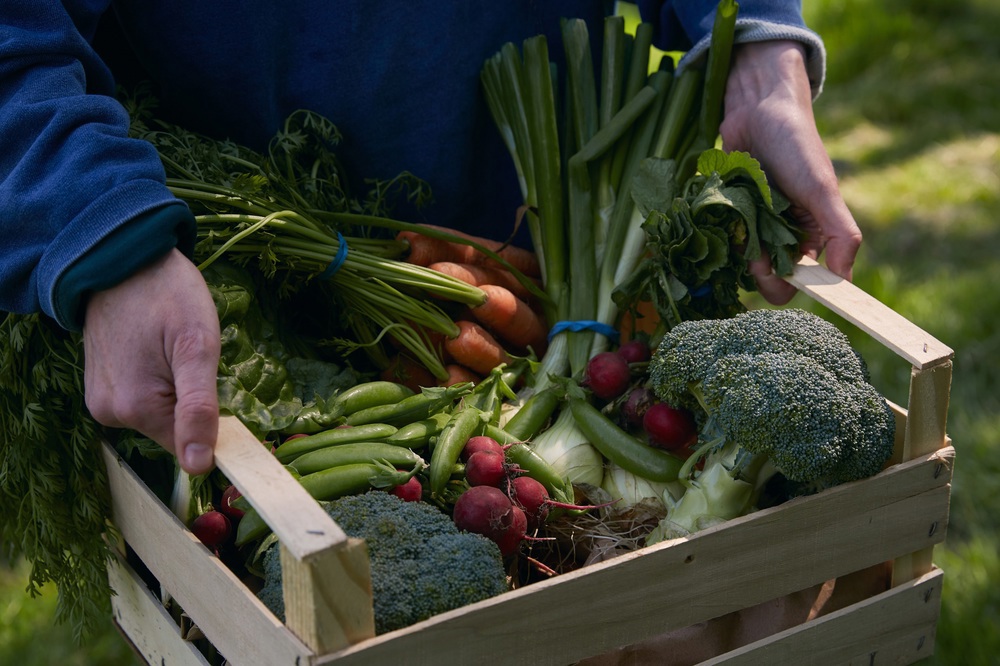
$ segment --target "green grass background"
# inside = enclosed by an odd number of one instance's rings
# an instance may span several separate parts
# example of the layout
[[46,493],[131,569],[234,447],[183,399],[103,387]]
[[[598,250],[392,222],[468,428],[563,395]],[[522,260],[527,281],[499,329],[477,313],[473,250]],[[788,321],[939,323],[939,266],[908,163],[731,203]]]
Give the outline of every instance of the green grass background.
[[[823,37],[829,54],[826,87],[815,108],[818,124],[840,175],[843,194],[866,236],[855,270],[855,283],[956,350],[948,431],[958,452],[954,477],[951,520],[946,545],[935,550],[935,562],[946,571],[936,654],[927,664],[975,666],[998,663],[1000,652],[1000,515],[1000,389],[996,361],[1000,351],[1000,260],[1000,57],[1000,4],[993,0],[805,0],[804,11],[808,24]],[[68,628],[53,624],[56,595],[51,589],[38,600],[24,595],[25,568],[0,566],[0,664],[126,665],[137,663],[111,625],[84,648],[74,646]],[[855,341],[870,363],[876,385],[894,401],[906,405],[909,368],[878,344],[859,337]]]

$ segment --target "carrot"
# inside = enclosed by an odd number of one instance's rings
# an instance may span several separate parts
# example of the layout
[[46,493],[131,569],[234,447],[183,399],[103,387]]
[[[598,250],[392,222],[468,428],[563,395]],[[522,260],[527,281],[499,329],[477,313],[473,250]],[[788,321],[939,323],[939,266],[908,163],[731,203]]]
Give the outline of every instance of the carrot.
[[[494,266],[500,268],[505,267],[469,245],[435,238],[413,231],[400,231],[395,238],[399,241],[406,242],[409,246],[408,262],[418,265],[425,266],[441,261]],[[507,261],[516,269],[528,277],[539,278],[541,273],[537,257],[530,250],[510,245],[505,246],[501,242],[461,233],[446,228],[429,225],[420,225],[435,230],[440,231],[471,240],[495,252]]]
[[469,310],[477,320],[504,341],[521,348],[533,347],[536,353],[542,355],[546,346],[547,331],[542,318],[524,301],[518,298],[508,289],[495,285],[483,285],[479,287],[488,295],[486,302]]
[[488,375],[497,365],[510,362],[510,357],[500,343],[488,332],[481,326],[475,322],[466,320],[460,320],[456,322],[460,330],[459,336],[445,340],[445,349],[457,363],[461,364],[483,376]]
[[[535,297],[509,271],[485,265],[439,261],[429,265],[428,268],[450,276],[477,287],[485,285],[498,285],[507,288],[519,298],[528,302]],[[540,280],[532,278],[536,285],[541,288]]]
[[380,378],[402,384],[417,392],[423,387],[434,386],[438,384],[437,378],[428,370],[414,360],[407,356],[400,354],[391,361],[389,366],[380,373]]
[[450,386],[457,383],[470,382],[477,384],[482,381],[482,376],[476,373],[462,365],[456,363],[446,364],[445,368],[448,372],[448,378],[439,382],[439,386]]

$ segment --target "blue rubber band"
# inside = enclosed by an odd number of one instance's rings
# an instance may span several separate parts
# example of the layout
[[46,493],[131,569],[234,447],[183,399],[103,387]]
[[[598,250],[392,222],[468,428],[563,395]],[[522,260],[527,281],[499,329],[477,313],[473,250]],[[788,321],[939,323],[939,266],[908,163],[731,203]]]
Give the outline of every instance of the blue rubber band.
[[696,288],[689,290],[691,296],[696,298],[709,295],[712,291],[710,285],[704,284]]
[[346,260],[348,252],[348,246],[342,234],[338,230],[337,235],[339,246],[337,254],[321,275],[322,279],[331,279],[342,266]]
[[554,336],[564,331],[579,332],[587,330],[596,332],[608,338],[613,342],[617,342],[619,338],[619,334],[617,330],[611,326],[598,321],[590,320],[579,320],[575,321],[559,321],[552,327],[548,335],[548,340],[551,341]]

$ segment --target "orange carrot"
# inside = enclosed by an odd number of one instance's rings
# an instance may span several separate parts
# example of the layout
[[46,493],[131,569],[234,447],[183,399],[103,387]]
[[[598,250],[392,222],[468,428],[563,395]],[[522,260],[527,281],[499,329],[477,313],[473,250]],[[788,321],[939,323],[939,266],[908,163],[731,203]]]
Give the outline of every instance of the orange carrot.
[[445,349],[456,362],[484,376],[490,373],[497,365],[510,362],[510,357],[500,343],[488,332],[481,326],[475,322],[464,320],[460,320],[456,322],[460,330],[459,336],[445,340]]
[[436,386],[439,380],[428,370],[410,357],[400,354],[393,358],[389,366],[380,373],[380,379],[397,382],[405,385],[418,393],[422,387]]
[[546,345],[547,330],[541,317],[524,301],[518,298],[508,289],[495,285],[483,285],[479,287],[487,294],[486,302],[469,310],[477,320],[503,340],[519,348],[533,347],[537,355],[543,353]]
[[448,373],[448,378],[439,382],[439,386],[450,386],[457,383],[470,382],[477,384],[482,381],[482,376],[476,373],[462,365],[453,363],[445,366]]
[[[427,267],[477,287],[481,287],[485,285],[498,285],[509,289],[514,295],[528,302],[536,297],[512,275],[509,271],[485,265],[440,261],[431,264]],[[535,284],[541,288],[540,281],[534,277]]]
[[[396,240],[406,242],[410,247],[407,262],[423,266],[440,261],[486,265],[504,268],[504,266],[471,246],[430,237],[414,231],[399,231]],[[530,250],[510,245],[504,246],[501,242],[461,233],[442,227],[431,225],[420,225],[428,228],[449,233],[453,235],[472,240],[493,251],[510,263],[516,269],[528,277],[539,278],[541,273],[537,257]]]

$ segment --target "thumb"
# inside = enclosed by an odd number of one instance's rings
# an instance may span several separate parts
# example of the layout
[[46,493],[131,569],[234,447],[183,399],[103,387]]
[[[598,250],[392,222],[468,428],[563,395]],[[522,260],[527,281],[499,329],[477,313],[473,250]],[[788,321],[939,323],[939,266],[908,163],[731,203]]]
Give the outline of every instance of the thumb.
[[175,341],[171,361],[176,399],[174,410],[174,439],[175,453],[182,468],[191,475],[208,473],[214,466],[214,449],[217,439],[219,414],[216,376],[219,357],[219,333],[200,329],[182,336]]

